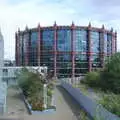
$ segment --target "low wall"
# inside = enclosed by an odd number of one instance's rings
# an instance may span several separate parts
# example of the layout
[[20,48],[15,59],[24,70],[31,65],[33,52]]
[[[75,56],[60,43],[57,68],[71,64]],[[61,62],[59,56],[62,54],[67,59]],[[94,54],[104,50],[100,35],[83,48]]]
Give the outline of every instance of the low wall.
[[62,81],[61,84],[62,87],[67,90],[69,94],[78,102],[81,107],[83,107],[83,108],[88,114],[92,119],[96,118],[96,120],[120,120],[120,118],[117,116],[111,113],[104,108],[100,105],[96,103],[96,102],[92,100],[88,97],[82,94],[82,92],[77,88],[73,88],[72,85],[69,84]]

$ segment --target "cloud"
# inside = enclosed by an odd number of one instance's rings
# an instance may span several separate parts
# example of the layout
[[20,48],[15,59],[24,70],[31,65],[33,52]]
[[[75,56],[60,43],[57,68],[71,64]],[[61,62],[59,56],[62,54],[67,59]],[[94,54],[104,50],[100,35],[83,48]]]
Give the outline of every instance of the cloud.
[[101,7],[107,7],[120,6],[120,1],[118,0],[90,0],[92,4],[98,7],[98,6]]
[[[29,28],[36,27],[40,21],[41,26],[53,25],[54,21],[56,20],[58,25],[70,25],[72,21],[75,21],[75,24],[80,25],[88,25],[89,21],[92,21],[92,25],[97,27],[101,27],[103,23],[108,28],[112,27],[112,26],[119,31],[118,25],[119,27],[120,23],[119,22],[120,18],[119,13],[118,13],[114,11],[119,11],[119,7],[116,7],[118,3],[116,2],[115,2],[113,7],[110,5],[113,3],[109,3],[106,8],[101,1],[100,3],[99,0],[97,0],[99,2],[96,2],[96,0],[48,0],[1,0],[0,3],[0,25],[4,36],[5,46],[5,58],[12,59],[14,59],[15,53],[15,33],[17,30],[19,26],[21,30],[24,30],[26,25],[27,24]],[[105,8],[107,10],[104,12]],[[108,2],[104,3],[107,4],[107,3]]]

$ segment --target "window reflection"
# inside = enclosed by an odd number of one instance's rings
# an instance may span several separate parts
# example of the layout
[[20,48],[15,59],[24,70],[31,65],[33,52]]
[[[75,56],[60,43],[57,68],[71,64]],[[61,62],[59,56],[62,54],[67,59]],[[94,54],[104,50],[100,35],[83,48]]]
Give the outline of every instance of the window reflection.
[[54,47],[53,48],[54,44],[54,31],[52,30],[43,30],[42,33],[42,51],[52,51]]
[[87,32],[85,30],[79,29],[80,30],[75,30],[75,51],[82,52],[86,52],[87,50]]
[[58,34],[56,35],[58,35],[57,42],[57,50],[60,51],[71,51],[71,31],[66,29],[61,29],[63,30],[58,30]]
[[97,32],[92,31],[91,33],[90,31],[91,35],[90,33],[91,39],[91,52],[98,53],[99,53],[100,49],[99,45],[100,47],[99,42],[99,33]]

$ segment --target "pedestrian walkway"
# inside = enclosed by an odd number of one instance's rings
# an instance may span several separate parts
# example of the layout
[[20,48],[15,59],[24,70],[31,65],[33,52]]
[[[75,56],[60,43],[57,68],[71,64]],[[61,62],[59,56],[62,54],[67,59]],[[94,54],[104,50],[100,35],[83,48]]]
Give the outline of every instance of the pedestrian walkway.
[[23,115],[28,115],[28,112],[23,100],[20,92],[18,87],[17,86],[13,86],[8,88],[7,99],[7,105],[5,106],[7,106],[5,115],[8,116],[19,116],[25,114]]
[[[8,110],[9,112],[13,111],[14,112],[13,114],[14,118],[19,119],[17,118],[21,117],[21,120],[80,120],[79,117],[80,113],[80,109],[78,104],[76,102],[63,88],[58,85],[55,89],[54,98],[55,98],[56,110],[55,112],[51,113],[36,115],[28,115],[27,109],[26,109],[23,101],[20,96],[20,94],[18,90],[15,90],[15,88],[11,88],[9,92],[8,91],[8,95],[9,93],[7,102],[8,104]],[[20,114],[18,116],[19,109],[22,109],[24,111],[22,116],[22,113],[20,117]],[[14,94],[13,97],[10,95],[11,93]],[[9,119],[9,116],[8,117]]]

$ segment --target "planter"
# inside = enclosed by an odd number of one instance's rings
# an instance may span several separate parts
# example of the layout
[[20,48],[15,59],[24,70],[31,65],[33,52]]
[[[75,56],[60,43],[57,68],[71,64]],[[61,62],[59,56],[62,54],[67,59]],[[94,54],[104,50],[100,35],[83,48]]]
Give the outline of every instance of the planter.
[[52,113],[56,111],[56,108],[54,104],[53,103],[55,102],[53,102],[51,107],[47,108],[46,109],[42,111],[36,110],[32,110],[32,106],[30,105],[28,101],[25,97],[22,91],[22,96],[25,104],[30,114],[41,114]]

